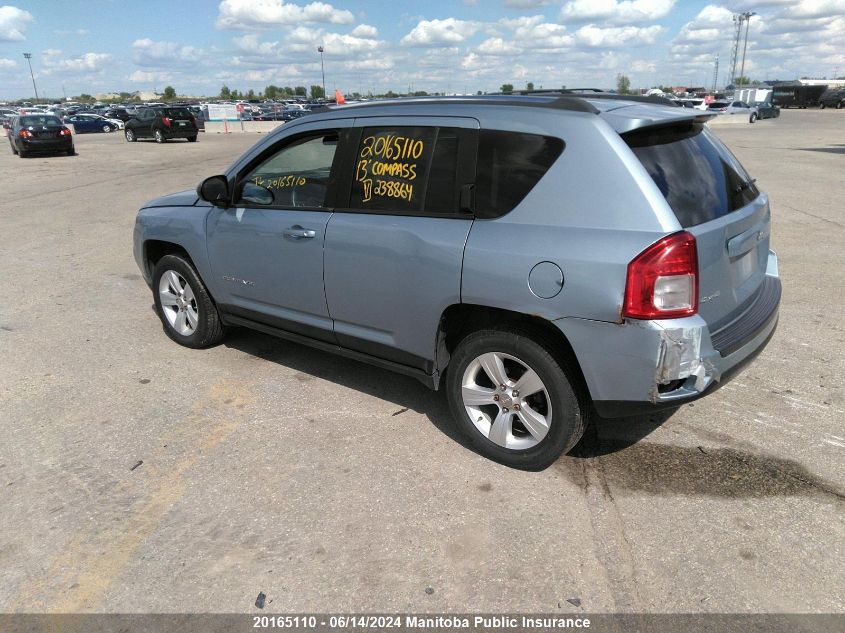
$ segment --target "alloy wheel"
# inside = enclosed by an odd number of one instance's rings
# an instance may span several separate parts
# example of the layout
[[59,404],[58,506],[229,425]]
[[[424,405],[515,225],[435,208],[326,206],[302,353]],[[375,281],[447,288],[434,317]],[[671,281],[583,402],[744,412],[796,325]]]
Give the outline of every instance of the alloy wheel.
[[514,356],[500,352],[488,352],[477,357],[467,365],[462,378],[461,391],[464,408],[477,430],[490,441],[507,449],[522,450],[532,448],[541,442],[548,434],[552,418],[551,400],[547,389],[537,372],[526,363]]
[[179,334],[183,336],[189,336],[193,334],[199,322],[199,313],[194,291],[183,276],[172,270],[166,270],[160,279],[158,292],[162,312],[170,326]]

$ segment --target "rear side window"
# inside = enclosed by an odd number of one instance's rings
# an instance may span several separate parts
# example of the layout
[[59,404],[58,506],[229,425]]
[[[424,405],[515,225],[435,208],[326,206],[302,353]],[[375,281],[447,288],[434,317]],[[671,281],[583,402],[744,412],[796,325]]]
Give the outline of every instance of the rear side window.
[[455,214],[458,210],[458,186],[457,182],[459,146],[463,135],[460,129],[416,126],[398,127],[363,128],[357,152],[350,207],[354,209],[425,215]]
[[479,140],[476,177],[475,216],[481,218],[496,218],[508,213],[521,202],[563,152],[564,142],[558,138],[540,135],[494,130],[481,130]]
[[748,204],[760,194],[753,181],[734,156],[701,122],[647,129],[626,134],[623,137],[659,188],[683,227],[690,227],[719,218]]
[[191,113],[185,108],[166,108],[159,111],[162,116],[173,118],[191,118]]

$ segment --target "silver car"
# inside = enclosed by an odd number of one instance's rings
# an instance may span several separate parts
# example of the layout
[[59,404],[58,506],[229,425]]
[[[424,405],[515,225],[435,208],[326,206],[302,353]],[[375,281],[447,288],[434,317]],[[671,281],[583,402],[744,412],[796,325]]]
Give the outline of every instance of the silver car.
[[568,95],[394,100],[335,107],[287,124],[260,141],[221,175],[209,177],[198,188],[150,201],[137,214],[133,254],[152,292],[166,335],[183,346],[197,348],[218,344],[229,326],[244,326],[413,376],[435,390],[444,389],[456,422],[480,453],[515,468],[542,469],[575,446],[593,415],[615,417],[681,405],[715,390],[762,350],[776,329],[781,292],[776,254],[769,250],[770,203],[738,161],[706,127],[707,113],[630,98]]

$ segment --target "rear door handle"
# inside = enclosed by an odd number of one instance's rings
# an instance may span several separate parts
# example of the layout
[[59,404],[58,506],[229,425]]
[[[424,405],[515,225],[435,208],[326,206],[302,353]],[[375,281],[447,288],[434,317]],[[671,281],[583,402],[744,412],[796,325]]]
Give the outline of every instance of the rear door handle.
[[316,231],[314,230],[305,229],[298,225],[294,225],[294,226],[284,230],[283,233],[284,237],[288,239],[295,240],[311,239],[316,237]]

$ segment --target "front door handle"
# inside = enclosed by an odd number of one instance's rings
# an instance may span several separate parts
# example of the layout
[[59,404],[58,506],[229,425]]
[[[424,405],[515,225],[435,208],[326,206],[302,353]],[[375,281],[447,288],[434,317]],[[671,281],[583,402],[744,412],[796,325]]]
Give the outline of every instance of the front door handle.
[[295,225],[285,230],[284,229],[283,234],[285,238],[293,240],[311,239],[316,237],[316,231],[314,230],[305,229],[299,225]]

